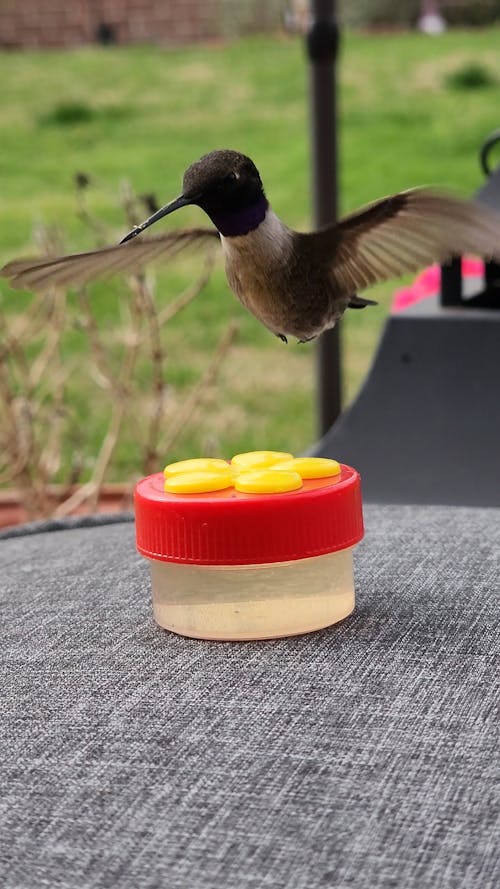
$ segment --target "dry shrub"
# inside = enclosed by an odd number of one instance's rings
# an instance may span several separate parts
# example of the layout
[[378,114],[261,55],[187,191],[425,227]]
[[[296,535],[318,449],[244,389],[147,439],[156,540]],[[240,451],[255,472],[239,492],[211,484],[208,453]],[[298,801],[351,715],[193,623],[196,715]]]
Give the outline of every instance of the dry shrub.
[[[135,447],[137,475],[155,472],[187,424],[196,415],[207,389],[215,384],[219,368],[236,336],[235,324],[227,326],[207,366],[186,396],[179,400],[165,382],[167,361],[162,335],[163,327],[201,292],[211,274],[216,251],[210,250],[198,280],[162,308],[156,303],[154,282],[141,272],[122,280],[123,293],[120,299],[124,309],[113,330],[113,357],[110,350],[109,329],[99,321],[86,289],[79,289],[69,302],[67,293],[60,289],[43,296],[33,296],[26,310],[16,315],[8,305],[0,314],[0,485],[16,488],[28,518],[68,515],[76,510],[94,512],[120,442],[125,434]],[[105,403],[106,426],[96,448],[88,435],[81,407],[72,404],[75,374],[86,380],[86,409],[90,412]],[[76,176],[79,215],[93,231],[97,245],[107,240],[100,224],[88,211],[85,198],[87,178],[81,173]],[[131,228],[145,212],[138,199],[127,186],[121,195],[127,223]],[[61,238],[43,226],[35,233],[42,252],[48,256],[62,252]],[[84,332],[84,349],[68,357],[66,339],[75,325]],[[138,385],[138,368],[148,366],[148,398],[144,398],[144,385]],[[175,411],[168,409],[174,399]]]

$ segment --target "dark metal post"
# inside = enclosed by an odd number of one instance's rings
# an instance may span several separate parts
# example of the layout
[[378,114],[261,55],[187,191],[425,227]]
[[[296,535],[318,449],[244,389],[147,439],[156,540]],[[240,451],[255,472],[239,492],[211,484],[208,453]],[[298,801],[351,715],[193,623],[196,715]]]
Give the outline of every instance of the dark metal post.
[[462,284],[461,261],[461,257],[456,257],[441,266],[441,278],[440,305],[443,307],[458,306],[462,304]]
[[[336,3],[332,0],[311,0],[311,24],[307,36],[307,49],[310,62],[310,82],[313,200],[314,224],[319,228],[335,221],[337,214],[337,155],[335,66],[339,41],[339,31],[336,19]],[[341,379],[339,331],[337,327],[320,336],[317,348],[317,405],[320,437],[326,433],[341,411]]]

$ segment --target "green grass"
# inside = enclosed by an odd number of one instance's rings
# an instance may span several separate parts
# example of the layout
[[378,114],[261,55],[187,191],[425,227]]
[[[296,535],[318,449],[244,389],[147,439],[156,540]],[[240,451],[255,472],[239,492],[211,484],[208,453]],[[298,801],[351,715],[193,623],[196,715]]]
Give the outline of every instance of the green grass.
[[[120,183],[128,179],[138,193],[155,193],[162,204],[179,193],[183,169],[204,152],[217,147],[233,147],[251,155],[261,171],[273,208],[293,226],[304,229],[310,225],[310,197],[307,78],[304,50],[299,38],[250,38],[233,43],[166,51],[156,47],[90,48],[68,52],[0,53],[0,74],[2,83],[0,175],[0,262],[32,250],[33,223],[41,219],[64,230],[68,250],[91,248],[92,235],[75,213],[74,176],[77,172],[89,175],[88,205],[109,229],[111,241],[125,230],[118,198]],[[448,33],[435,40],[416,34],[344,35],[340,67],[341,210],[346,211],[384,194],[418,184],[441,184],[470,195],[482,182],[476,155],[481,141],[497,124],[498,86],[500,80],[499,29]],[[315,438],[314,393],[314,346],[282,345],[241,308],[229,292],[220,268],[201,296],[170,324],[165,334],[169,381],[181,399],[209,358],[228,320],[238,319],[239,337],[222,371],[218,393],[208,392],[204,409],[186,429],[170,459],[195,453],[209,447],[225,455],[252,446],[303,449]],[[349,314],[342,323],[346,401],[352,398],[369,366],[396,284],[392,282],[373,291],[381,306]],[[159,275],[158,292],[166,302],[189,282],[193,269],[187,261]],[[118,290],[99,286],[93,298],[101,322],[112,330]],[[122,478],[135,470],[133,446],[121,444],[111,477]],[[203,222],[201,212],[189,207],[164,223],[173,227]],[[7,313],[25,304],[25,300],[2,284],[2,304]],[[480,59],[482,73],[473,90],[464,74]],[[98,441],[106,410],[96,410],[92,433],[92,441]],[[78,404],[85,405],[85,389],[74,396]]]

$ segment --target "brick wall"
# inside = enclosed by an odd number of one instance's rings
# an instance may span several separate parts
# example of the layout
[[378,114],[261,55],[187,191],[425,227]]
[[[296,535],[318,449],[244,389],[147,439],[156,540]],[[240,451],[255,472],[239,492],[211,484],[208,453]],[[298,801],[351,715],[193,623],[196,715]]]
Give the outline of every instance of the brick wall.
[[124,43],[145,41],[166,44],[186,43],[213,38],[220,34],[223,15],[223,0],[0,0],[0,47],[58,47],[75,46],[98,41]]

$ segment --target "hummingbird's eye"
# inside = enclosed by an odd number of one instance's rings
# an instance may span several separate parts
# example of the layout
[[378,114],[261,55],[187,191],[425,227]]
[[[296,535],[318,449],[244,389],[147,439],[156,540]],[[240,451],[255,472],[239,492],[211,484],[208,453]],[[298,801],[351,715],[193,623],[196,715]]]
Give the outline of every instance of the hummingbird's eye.
[[223,182],[228,184],[233,182],[239,179],[239,174],[234,171],[232,171],[224,177]]

